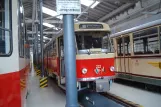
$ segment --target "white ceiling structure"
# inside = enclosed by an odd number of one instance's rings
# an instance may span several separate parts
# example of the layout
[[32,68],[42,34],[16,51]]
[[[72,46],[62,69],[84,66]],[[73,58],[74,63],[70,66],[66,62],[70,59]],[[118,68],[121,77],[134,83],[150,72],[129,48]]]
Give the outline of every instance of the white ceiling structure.
[[[111,19],[113,18],[121,13],[126,12],[127,10],[135,7],[136,2],[140,1],[138,0],[81,0],[81,5],[82,13],[79,15],[75,15],[75,21],[97,21],[106,22]],[[43,25],[44,43],[45,43],[49,42],[51,38],[59,32],[63,27],[62,16],[57,14],[56,9],[56,0],[43,0]],[[35,15],[36,3],[37,0],[23,0],[24,7],[24,11],[26,19],[27,29],[30,42],[32,45],[33,38],[34,40],[33,34],[37,33],[34,31],[33,30],[33,22],[38,22],[38,20],[32,17],[36,16]]]

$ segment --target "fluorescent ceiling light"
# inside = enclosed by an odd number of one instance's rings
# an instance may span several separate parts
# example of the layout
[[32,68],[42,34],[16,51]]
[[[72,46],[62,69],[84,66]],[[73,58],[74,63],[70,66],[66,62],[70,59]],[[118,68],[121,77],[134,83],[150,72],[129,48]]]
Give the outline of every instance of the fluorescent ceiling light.
[[63,17],[62,15],[58,16],[55,18],[61,19],[62,21]]
[[57,12],[45,7],[42,7],[43,13],[45,13],[49,15],[54,16],[58,15]]
[[[45,36],[43,36],[43,39],[48,40],[49,40],[51,39]],[[40,37],[39,33],[38,36]],[[40,41],[40,38],[39,39]]]
[[96,7],[100,2],[96,1],[91,7],[92,8]]
[[47,23],[43,23],[44,26],[52,28],[52,27],[56,27],[54,25]]
[[60,30],[56,27],[52,28],[55,30]]
[[47,37],[43,36],[44,39],[50,39]]
[[[81,4],[82,4],[88,7],[89,6],[95,1],[93,0],[81,0]],[[95,7],[101,2],[97,1],[90,7],[93,8]]]
[[77,22],[79,20],[75,19],[73,20]]
[[43,23],[43,25],[47,27],[52,28],[55,30],[60,30],[56,27],[54,27],[56,26],[48,23]]
[[23,13],[23,8],[24,7],[20,6],[20,13]]
[[57,16],[56,18],[61,19],[62,19],[62,15],[59,16],[56,15],[60,15],[55,11],[45,7],[42,7],[43,13],[47,14],[51,16]]

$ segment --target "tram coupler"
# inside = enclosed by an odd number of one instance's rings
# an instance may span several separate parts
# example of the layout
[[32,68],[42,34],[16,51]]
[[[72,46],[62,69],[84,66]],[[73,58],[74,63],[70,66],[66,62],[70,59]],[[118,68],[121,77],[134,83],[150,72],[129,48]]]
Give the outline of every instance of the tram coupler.
[[99,79],[95,81],[95,83],[94,87],[96,92],[106,92],[110,90],[110,80],[108,79]]

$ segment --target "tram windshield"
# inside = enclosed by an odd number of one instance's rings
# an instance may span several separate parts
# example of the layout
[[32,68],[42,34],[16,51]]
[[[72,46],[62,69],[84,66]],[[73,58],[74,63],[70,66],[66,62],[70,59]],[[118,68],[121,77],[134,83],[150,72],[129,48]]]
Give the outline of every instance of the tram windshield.
[[99,49],[97,48],[104,50],[109,51],[107,52],[112,52],[111,47],[112,47],[111,42],[108,37],[107,34],[108,36],[107,32],[77,32],[76,35],[77,46],[78,50],[82,50],[95,49]]

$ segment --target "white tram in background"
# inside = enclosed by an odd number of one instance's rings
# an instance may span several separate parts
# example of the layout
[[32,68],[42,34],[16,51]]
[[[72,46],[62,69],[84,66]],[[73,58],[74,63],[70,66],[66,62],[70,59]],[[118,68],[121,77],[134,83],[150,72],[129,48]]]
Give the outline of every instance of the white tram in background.
[[25,101],[27,90],[26,81],[27,83],[27,75],[30,69],[30,68],[29,61],[30,63],[29,55],[30,57],[29,51],[29,47],[28,42],[25,31],[24,14],[23,8],[21,0],[0,0],[0,107],[22,107],[25,102]]
[[116,50],[115,66],[118,76],[117,78],[144,83],[150,84],[152,85],[161,86],[161,19],[158,20],[129,29],[119,32],[115,34],[111,35],[111,39],[112,37],[114,41],[114,46]]
[[[77,22],[79,23],[75,23],[75,28],[76,56],[76,72],[77,76],[78,90],[81,90],[87,88],[91,88],[97,91],[98,92],[103,92],[108,91],[110,87],[110,83],[113,78],[115,78],[114,65],[114,54],[112,46],[109,37],[110,29],[108,25],[108,24],[97,22]],[[53,38],[45,47],[44,49],[45,59],[45,69],[48,71],[51,76],[55,76],[57,78],[58,84],[60,87],[64,88],[65,84],[65,71],[64,56],[63,33],[60,33],[57,37]],[[103,43],[103,39],[105,37],[109,38],[107,39],[109,40],[105,42],[107,43]]]

